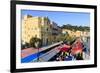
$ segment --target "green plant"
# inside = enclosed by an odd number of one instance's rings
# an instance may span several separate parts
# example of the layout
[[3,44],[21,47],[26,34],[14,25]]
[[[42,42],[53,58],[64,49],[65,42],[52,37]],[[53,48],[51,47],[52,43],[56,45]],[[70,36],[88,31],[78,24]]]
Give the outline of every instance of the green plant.
[[42,47],[41,46],[41,39],[40,39],[36,37],[32,37],[30,40],[30,44],[29,42],[31,48],[32,47],[37,48],[37,45],[36,47],[35,43],[39,42],[38,47]]

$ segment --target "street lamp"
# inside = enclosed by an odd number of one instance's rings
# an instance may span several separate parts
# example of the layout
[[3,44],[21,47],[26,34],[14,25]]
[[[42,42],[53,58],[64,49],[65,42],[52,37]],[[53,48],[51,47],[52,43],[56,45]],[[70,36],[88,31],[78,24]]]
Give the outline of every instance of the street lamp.
[[37,61],[39,61],[39,42],[38,40],[35,44],[35,47],[38,49],[37,58],[38,56]]

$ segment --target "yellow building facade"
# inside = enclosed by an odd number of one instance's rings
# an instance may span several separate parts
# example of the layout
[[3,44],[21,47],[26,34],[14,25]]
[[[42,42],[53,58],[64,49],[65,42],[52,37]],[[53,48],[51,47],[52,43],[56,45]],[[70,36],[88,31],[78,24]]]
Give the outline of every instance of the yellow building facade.
[[66,33],[67,32],[70,36],[75,37],[89,37],[90,36],[90,32],[88,31],[78,31],[80,30],[74,31],[66,29],[62,29],[62,33]]
[[[29,15],[25,15],[22,20],[22,42],[27,43],[29,43],[31,38],[34,37],[40,38],[42,41],[42,45],[52,44],[53,43],[53,39],[54,40],[60,35],[58,33],[62,30],[59,30],[60,28],[59,29],[58,26],[51,22],[48,17],[40,17],[36,16],[34,17]],[[57,29],[57,30],[53,30],[54,27],[58,28]],[[52,33],[57,33],[54,35],[55,34]],[[53,37],[55,36],[55,38]],[[56,40],[55,42],[57,42]]]

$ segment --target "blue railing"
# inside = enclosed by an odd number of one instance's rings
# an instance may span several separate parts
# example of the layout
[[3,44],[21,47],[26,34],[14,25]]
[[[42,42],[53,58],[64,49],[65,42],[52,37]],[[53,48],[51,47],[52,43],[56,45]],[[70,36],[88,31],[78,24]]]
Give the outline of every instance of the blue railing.
[[40,55],[44,54],[40,52],[38,53],[33,54],[21,59],[21,63],[26,63],[36,60],[39,56]]

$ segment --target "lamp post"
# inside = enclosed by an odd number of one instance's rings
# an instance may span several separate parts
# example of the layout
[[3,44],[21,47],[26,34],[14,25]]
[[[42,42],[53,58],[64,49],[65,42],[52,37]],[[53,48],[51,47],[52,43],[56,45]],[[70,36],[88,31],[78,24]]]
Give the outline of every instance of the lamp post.
[[38,63],[39,59],[39,42],[38,40],[35,44],[35,45],[38,50],[37,57],[38,57],[37,60]]

